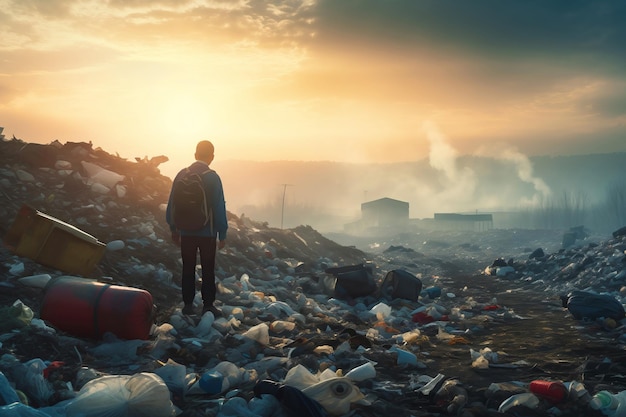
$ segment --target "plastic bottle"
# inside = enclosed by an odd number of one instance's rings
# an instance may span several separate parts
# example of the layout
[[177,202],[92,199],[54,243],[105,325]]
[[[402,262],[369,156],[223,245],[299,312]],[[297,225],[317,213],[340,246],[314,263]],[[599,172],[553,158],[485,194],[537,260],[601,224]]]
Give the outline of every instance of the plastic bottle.
[[423,292],[427,295],[429,299],[433,299],[441,296],[441,288],[440,288],[436,286],[431,286],[433,287],[426,288]]
[[224,377],[219,371],[212,370],[204,373],[200,378],[198,382],[199,387],[205,392],[212,395],[221,393],[223,389],[223,385]]
[[605,415],[613,417],[626,417],[626,391],[623,391],[617,394],[612,394],[611,392],[603,390],[595,394],[588,405],[593,409],[601,411]]

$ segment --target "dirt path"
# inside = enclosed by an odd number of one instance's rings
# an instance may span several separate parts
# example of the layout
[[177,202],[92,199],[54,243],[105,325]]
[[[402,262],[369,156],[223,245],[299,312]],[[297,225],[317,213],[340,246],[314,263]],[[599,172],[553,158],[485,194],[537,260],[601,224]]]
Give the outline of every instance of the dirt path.
[[[487,303],[495,297],[498,305],[514,312],[517,317],[509,317],[506,313],[502,317],[480,322],[481,329],[463,336],[471,343],[451,345],[443,342],[430,351],[430,357],[435,360],[437,371],[451,377],[458,377],[464,384],[475,389],[486,388],[493,382],[521,381],[528,382],[534,379],[556,379],[582,382],[590,392],[604,384],[617,391],[626,389],[626,351],[618,347],[615,339],[622,333],[603,328],[600,323],[582,323],[575,320],[567,310],[562,308],[559,297],[522,283],[488,276],[460,275],[450,279],[445,285],[462,292],[464,297],[473,297],[477,302]],[[488,369],[476,369],[471,366],[470,348],[478,351],[487,347],[498,354],[498,363],[492,363]]]

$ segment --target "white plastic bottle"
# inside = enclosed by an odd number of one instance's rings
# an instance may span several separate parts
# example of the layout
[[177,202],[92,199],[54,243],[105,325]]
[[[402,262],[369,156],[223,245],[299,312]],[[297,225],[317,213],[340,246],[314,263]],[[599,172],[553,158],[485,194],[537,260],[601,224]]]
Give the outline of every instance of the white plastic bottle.
[[617,417],[626,417],[626,390],[613,395],[610,391],[603,390],[595,394],[590,401],[589,406],[594,409],[599,410],[606,416]]

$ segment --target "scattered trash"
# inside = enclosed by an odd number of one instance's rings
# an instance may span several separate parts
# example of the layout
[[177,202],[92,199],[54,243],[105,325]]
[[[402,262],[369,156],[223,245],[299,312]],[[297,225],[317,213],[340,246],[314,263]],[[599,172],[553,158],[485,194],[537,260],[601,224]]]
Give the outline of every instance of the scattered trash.
[[[12,140],[2,152],[22,164],[18,174],[12,163],[0,168],[0,184],[22,181],[10,198],[0,193],[0,218],[11,219],[20,209],[13,201],[25,201],[80,227],[77,252],[83,251],[82,230],[109,243],[94,245],[104,253],[85,275],[44,264],[35,256],[19,255],[8,247],[0,253],[0,264],[6,272],[1,279],[0,394],[0,415],[12,417],[97,417],[198,415],[316,417],[354,415],[488,415],[496,413],[571,416],[622,412],[624,324],[623,316],[606,313],[608,302],[585,305],[605,309],[595,320],[586,312],[578,323],[569,324],[557,296],[576,288],[610,297],[623,305],[625,239],[620,235],[589,246],[560,249],[560,232],[546,242],[529,239],[531,231],[506,232],[491,230],[481,234],[482,255],[476,245],[421,245],[424,240],[443,241],[444,237],[399,236],[393,239],[418,239],[425,255],[399,245],[379,256],[334,243],[307,226],[282,231],[229,212],[230,240],[217,259],[218,299],[223,315],[182,316],[178,298],[179,248],[171,244],[161,217],[171,182],[158,174],[157,163],[143,159],[130,163],[83,144],[50,145],[37,150],[54,154],[45,166],[30,168],[20,157],[29,146]],[[573,355],[550,357],[552,333],[568,331],[605,342],[581,363],[571,359]],[[530,300],[532,318],[522,317],[506,303],[513,297]],[[551,318],[534,327],[535,335],[515,327],[538,319],[544,314]],[[497,260],[486,269],[479,257]],[[383,249],[389,243],[382,239],[371,246]],[[615,356],[597,359],[591,355],[609,352]],[[540,341],[528,349],[525,339]],[[503,251],[514,247],[515,257]],[[198,292],[195,307],[203,303]],[[66,242],[66,235],[54,245]]]

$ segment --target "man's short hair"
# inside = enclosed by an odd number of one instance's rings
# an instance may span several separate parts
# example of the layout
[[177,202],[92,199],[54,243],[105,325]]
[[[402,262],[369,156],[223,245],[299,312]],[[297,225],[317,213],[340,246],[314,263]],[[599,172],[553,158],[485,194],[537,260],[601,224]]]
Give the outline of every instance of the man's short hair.
[[214,148],[213,144],[209,141],[207,140],[203,140],[198,143],[196,147],[196,156],[200,158],[203,158],[209,156],[213,156],[214,152]]

